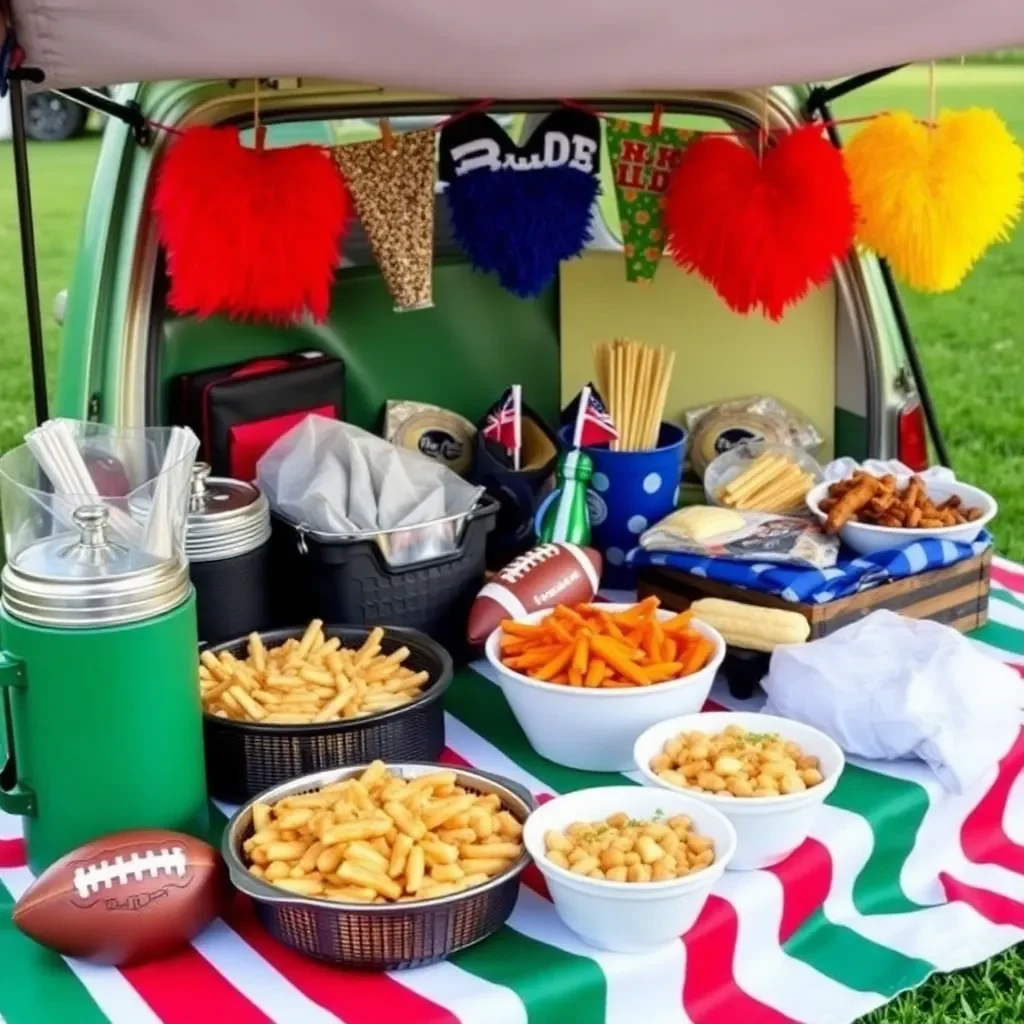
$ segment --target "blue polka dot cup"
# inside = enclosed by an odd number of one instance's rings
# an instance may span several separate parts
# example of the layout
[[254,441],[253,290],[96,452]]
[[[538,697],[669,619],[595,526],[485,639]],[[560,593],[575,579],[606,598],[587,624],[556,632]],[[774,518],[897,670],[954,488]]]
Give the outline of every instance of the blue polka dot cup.
[[[640,535],[649,527],[672,512],[677,507],[687,434],[681,427],[667,422],[662,424],[656,448],[648,451],[612,451],[604,444],[584,449],[593,462],[594,471],[589,484],[588,500],[593,544],[604,556],[602,586],[614,589],[632,589],[635,585],[635,571],[625,563],[627,553],[638,545]],[[560,430],[559,439],[564,448],[571,447],[572,425]]]

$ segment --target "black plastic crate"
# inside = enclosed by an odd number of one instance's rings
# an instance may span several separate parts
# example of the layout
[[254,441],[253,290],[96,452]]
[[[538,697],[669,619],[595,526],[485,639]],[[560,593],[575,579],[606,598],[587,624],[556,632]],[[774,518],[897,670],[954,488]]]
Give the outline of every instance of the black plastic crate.
[[272,515],[273,570],[276,624],[282,624],[317,618],[327,621],[369,625],[390,624],[419,630],[443,645],[457,661],[467,657],[466,628],[470,608],[485,579],[487,537],[495,525],[499,504],[486,496],[468,517],[458,549],[448,556],[404,567],[390,567],[373,540],[325,540],[309,534],[282,517]]

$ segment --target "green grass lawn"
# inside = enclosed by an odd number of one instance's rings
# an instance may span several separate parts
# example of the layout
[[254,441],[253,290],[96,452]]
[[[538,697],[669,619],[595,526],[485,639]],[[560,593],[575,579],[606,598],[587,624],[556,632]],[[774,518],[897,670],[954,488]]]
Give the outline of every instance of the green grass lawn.
[[[997,531],[1002,552],[1024,561],[1024,420],[1019,395],[1024,382],[1024,318],[1020,313],[1024,274],[1024,229],[1017,231],[1009,244],[995,248],[958,291],[946,296],[906,295],[906,303],[957,472],[994,492],[1002,507]],[[32,146],[31,154],[40,276],[50,380],[54,379],[59,334],[51,315],[53,296],[67,284],[99,142],[93,137],[70,143]],[[976,969],[935,979],[868,1018],[870,1024],[938,1024],[949,1020],[1002,1024],[1024,1020],[1024,962],[1013,951]],[[27,348],[13,177],[8,146],[0,148],[0,450],[17,441],[32,422]],[[1024,140],[1024,66],[996,65],[941,66],[938,77],[940,107],[996,106],[1020,140]],[[834,113],[842,118],[894,107],[908,108],[923,116],[927,107],[927,76],[922,68],[902,71],[838,103]]]
[[[67,286],[77,248],[80,229],[99,148],[99,136],[91,136],[60,144],[33,144],[29,150],[42,310],[45,328],[47,365],[51,395],[56,375],[60,331],[53,318],[53,301],[58,292]],[[0,451],[20,442],[26,430],[34,426],[25,308],[14,178],[9,144],[0,144]]]

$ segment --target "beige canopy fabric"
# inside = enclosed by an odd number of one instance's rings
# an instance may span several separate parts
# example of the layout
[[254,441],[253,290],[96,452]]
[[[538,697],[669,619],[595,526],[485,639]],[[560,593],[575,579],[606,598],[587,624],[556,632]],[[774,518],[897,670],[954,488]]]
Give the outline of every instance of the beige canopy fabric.
[[470,97],[588,96],[633,89],[734,88],[826,80],[890,65],[1024,44],[1024,0],[8,0],[28,63],[45,71],[44,87],[93,86],[135,81],[286,76],[326,78]]

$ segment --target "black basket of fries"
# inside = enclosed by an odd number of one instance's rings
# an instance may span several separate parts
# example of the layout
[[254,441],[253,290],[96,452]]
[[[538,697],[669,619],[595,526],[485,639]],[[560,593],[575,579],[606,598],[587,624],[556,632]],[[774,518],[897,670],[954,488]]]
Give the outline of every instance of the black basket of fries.
[[[520,874],[530,861],[522,842],[522,825],[536,804],[528,792],[509,780],[472,769],[433,764],[373,764],[321,772],[272,788],[236,812],[225,830],[221,848],[234,887],[254,900],[259,920],[277,940],[310,957],[352,968],[389,970],[428,965],[486,938],[505,923],[516,902]],[[281,840],[282,831],[295,838]]]
[[238,805],[270,787],[311,773],[376,760],[428,761],[437,759],[444,748],[444,722],[441,698],[452,679],[452,661],[445,649],[417,630],[395,627],[323,626],[317,619],[308,626],[273,631],[212,646],[201,653],[199,674],[203,705],[206,770],[210,797]]

